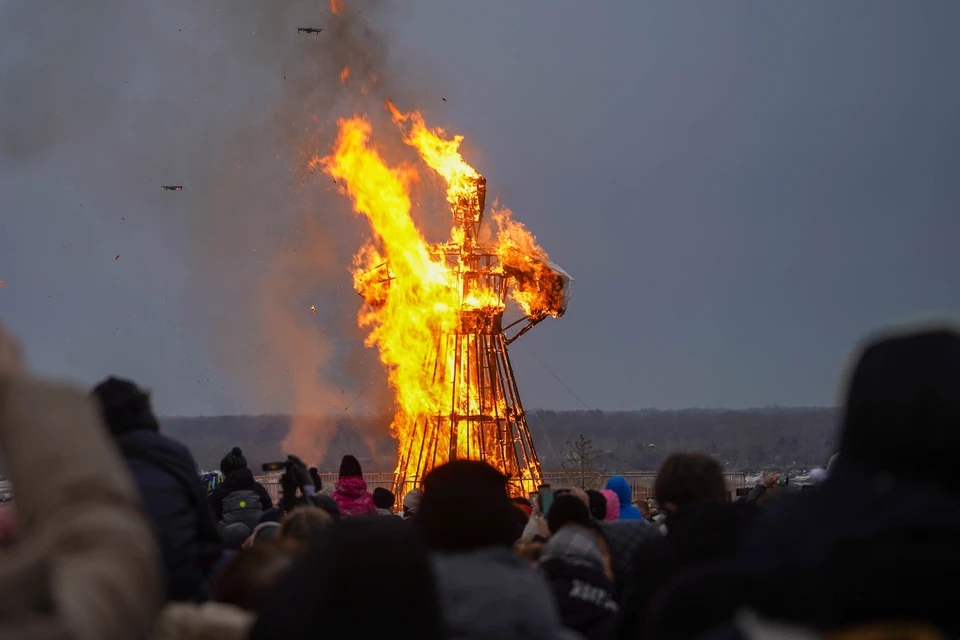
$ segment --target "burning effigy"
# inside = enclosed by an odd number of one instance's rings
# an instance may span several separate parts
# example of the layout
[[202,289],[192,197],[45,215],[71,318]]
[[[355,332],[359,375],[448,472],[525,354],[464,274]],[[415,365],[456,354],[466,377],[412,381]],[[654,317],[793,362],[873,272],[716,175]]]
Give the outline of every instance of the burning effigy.
[[[453,222],[448,242],[428,244],[411,216],[410,186],[415,176],[414,168],[388,166],[371,142],[372,124],[361,115],[340,120],[333,151],[318,161],[369,222],[373,236],[355,255],[353,268],[354,286],[365,302],[358,316],[359,325],[369,330],[365,345],[377,348],[395,396],[396,409],[390,430],[398,442],[395,494],[399,497],[419,485],[432,468],[455,459],[483,460],[507,474],[511,493],[518,495],[535,490],[541,479],[540,467],[506,346],[545,318],[563,316],[569,302],[573,279],[550,260],[531,233],[505,210],[493,214],[497,229],[493,242],[480,242],[486,195],[486,180],[459,153],[462,136],[446,137],[442,129],[429,129],[418,112],[402,113],[388,102],[392,117],[422,161],[444,179]],[[517,321],[504,325],[508,298],[516,303],[522,314]]]

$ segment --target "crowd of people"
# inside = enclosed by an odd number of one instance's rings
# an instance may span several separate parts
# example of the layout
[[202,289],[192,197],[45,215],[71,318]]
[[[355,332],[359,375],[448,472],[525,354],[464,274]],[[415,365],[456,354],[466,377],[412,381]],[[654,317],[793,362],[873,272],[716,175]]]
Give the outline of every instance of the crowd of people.
[[719,462],[702,453],[674,453],[663,461],[654,483],[655,513],[622,477],[611,477],[601,492],[559,487],[550,503],[509,495],[509,478],[481,461],[457,460],[437,467],[400,500],[385,488],[369,491],[357,458],[344,456],[335,486],[323,486],[317,471],[292,454],[282,465],[284,492],[277,504],[255,478],[240,447],[228,451],[217,473],[202,478],[189,449],[162,434],[147,392],[132,381],[109,377],[90,393],[36,379],[25,373],[16,342],[0,328],[0,453],[16,499],[0,508],[0,638],[179,639],[393,637],[427,639],[677,639],[948,638],[960,636],[960,617],[954,610],[956,581],[960,576],[960,476],[952,468],[960,454],[960,332],[945,326],[877,337],[858,354],[846,388],[836,455],[810,491],[776,492],[776,475],[768,476],[747,496],[732,500]]

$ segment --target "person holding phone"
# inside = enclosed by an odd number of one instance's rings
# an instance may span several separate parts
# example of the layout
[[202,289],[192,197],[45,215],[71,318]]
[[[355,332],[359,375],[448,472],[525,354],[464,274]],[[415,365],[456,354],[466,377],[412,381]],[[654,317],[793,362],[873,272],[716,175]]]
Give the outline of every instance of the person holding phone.
[[[784,486],[788,483],[786,476],[781,476],[780,472],[770,472],[764,476],[761,482],[755,485],[746,496],[740,496],[736,502],[740,504],[755,502],[760,499],[766,492],[770,488],[776,486]],[[780,481],[783,477],[783,482]]]

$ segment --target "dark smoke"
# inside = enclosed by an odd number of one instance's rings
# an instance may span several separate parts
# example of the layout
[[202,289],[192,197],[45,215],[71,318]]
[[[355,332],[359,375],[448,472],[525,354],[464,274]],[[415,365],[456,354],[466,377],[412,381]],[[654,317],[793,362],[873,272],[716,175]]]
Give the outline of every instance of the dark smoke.
[[[77,158],[75,179],[90,184],[133,209],[129,215],[148,216],[158,239],[180,247],[193,281],[189,294],[196,315],[183,331],[204,331],[218,363],[256,407],[307,416],[348,411],[361,413],[389,411],[391,396],[375,352],[364,348],[355,315],[360,303],[346,271],[367,230],[328,176],[306,169],[309,157],[326,154],[335,137],[337,117],[367,112],[382,132],[393,132],[381,110],[385,97],[410,106],[411,87],[392,74],[387,35],[391,12],[381,0],[346,0],[343,13],[333,16],[327,2],[232,1],[110,4],[76,0],[51,13],[26,2],[6,3],[0,14],[4,37],[0,41],[0,166],[22,170],[61,153]],[[290,447],[308,456],[319,456],[327,434],[304,431],[293,421]],[[297,34],[300,26],[324,28],[320,35]],[[182,192],[161,192],[160,184],[185,185]],[[343,67],[350,67],[349,81],[340,82]],[[395,155],[405,153],[396,134]]]

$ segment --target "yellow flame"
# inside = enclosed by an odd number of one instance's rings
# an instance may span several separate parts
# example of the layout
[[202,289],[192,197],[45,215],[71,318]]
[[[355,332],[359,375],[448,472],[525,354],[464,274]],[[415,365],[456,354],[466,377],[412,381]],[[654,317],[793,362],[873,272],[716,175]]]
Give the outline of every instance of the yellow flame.
[[[430,247],[411,218],[410,185],[419,178],[414,167],[389,167],[371,144],[371,125],[365,118],[356,116],[338,121],[338,136],[331,155],[311,161],[311,167],[321,165],[353,203],[354,209],[368,219],[374,236],[353,257],[354,286],[366,302],[357,317],[360,325],[369,329],[366,344],[377,348],[395,393],[397,408],[391,427],[401,452],[397,473],[402,478],[447,461],[452,444],[458,458],[474,457],[482,449],[487,460],[521,481],[524,487],[535,479],[530,469],[508,468],[502,452],[514,443],[503,443],[497,420],[516,420],[500,391],[481,390],[480,377],[497,375],[492,371],[483,372],[475,354],[488,348],[481,331],[463,329],[498,319],[504,308],[503,289],[495,290],[468,276],[470,255],[463,250],[464,231],[454,226],[451,243]],[[500,211],[495,217],[500,228],[496,246],[488,249],[501,261],[491,269],[496,278],[512,278],[516,283],[514,297],[528,315],[551,313],[556,303],[551,300],[552,289],[534,281],[550,274],[542,262],[547,257],[528,230]],[[461,135],[448,140],[441,129],[429,129],[418,112],[403,114],[387,102],[394,121],[404,129],[404,141],[417,149],[425,163],[446,180],[448,201],[455,207],[475,194],[482,177],[460,154]],[[479,413],[494,418],[487,430],[469,426],[466,417]],[[456,442],[450,443],[451,433],[456,433]]]

